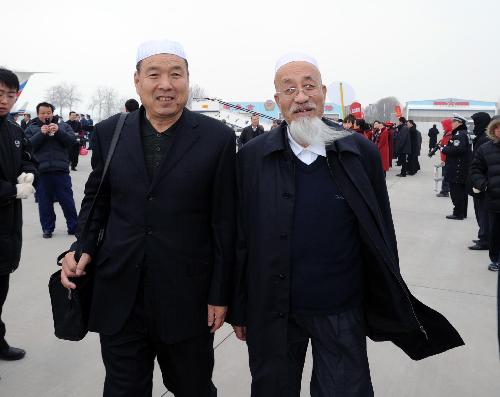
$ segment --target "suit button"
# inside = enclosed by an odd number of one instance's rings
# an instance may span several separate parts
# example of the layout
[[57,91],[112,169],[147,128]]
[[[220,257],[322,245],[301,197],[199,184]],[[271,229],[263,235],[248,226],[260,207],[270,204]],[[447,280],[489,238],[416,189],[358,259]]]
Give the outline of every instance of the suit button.
[[287,240],[288,236],[286,233],[282,233],[280,236],[280,239],[283,240]]
[[147,227],[146,230],[146,234],[148,235],[152,235],[153,233],[152,229],[151,227]]
[[148,196],[148,201],[152,201],[156,198],[154,196]]
[[285,199],[289,199],[291,198],[291,194],[287,192],[283,193],[282,197]]
[[281,318],[285,317],[285,313],[281,312],[277,315]]
[[286,275],[282,273],[283,274],[279,274],[279,278],[283,280],[286,279]]

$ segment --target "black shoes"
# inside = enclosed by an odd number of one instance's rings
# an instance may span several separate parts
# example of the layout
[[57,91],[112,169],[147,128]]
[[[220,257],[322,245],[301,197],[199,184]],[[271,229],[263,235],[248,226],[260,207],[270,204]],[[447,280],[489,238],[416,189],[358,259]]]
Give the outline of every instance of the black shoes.
[[73,171],[77,171],[76,167],[71,167],[72,172]]
[[473,245],[468,247],[468,249],[473,250],[487,250],[489,249],[488,245],[477,243],[476,243]]
[[451,215],[446,216],[446,219],[459,220],[463,220],[464,218],[465,217],[461,217],[453,214]]
[[52,238],[52,232],[43,232],[43,238],[47,239]]
[[5,348],[0,350],[0,360],[11,361],[19,360],[25,357],[26,352],[22,349],[8,346]]
[[395,175],[398,177],[406,177],[406,175],[404,175],[400,173],[400,174]]
[[449,197],[449,195],[450,194],[441,192],[437,194],[436,193],[436,197]]
[[498,271],[499,269],[499,264],[494,262],[492,263],[488,266],[488,270],[493,271]]

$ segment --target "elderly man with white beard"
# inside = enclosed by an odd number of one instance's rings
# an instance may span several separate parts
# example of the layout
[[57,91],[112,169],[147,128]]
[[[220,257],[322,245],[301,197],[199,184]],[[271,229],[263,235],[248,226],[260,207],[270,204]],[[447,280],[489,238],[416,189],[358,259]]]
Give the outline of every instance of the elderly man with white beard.
[[238,338],[247,342],[252,380],[252,397],[299,397],[302,374],[308,343],[312,343],[313,367],[310,392],[312,397],[341,396],[373,396],[373,392],[366,348],[366,336],[376,341],[392,341],[415,361],[464,344],[460,335],[442,315],[424,305],[412,296],[400,274],[396,239],[382,165],[377,147],[360,135],[347,132],[342,126],[322,118],[326,92],[316,60],[307,54],[293,53],[278,59],[274,83],[276,90],[275,98],[285,121],[277,128],[252,140],[238,153],[237,166],[239,209],[237,264],[234,275],[234,289],[227,317]]

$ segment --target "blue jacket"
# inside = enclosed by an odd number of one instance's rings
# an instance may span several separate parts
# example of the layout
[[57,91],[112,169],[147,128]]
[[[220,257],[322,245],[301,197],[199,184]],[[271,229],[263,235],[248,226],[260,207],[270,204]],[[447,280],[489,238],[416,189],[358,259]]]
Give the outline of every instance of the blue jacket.
[[[58,124],[59,130],[53,136],[45,135],[40,131],[43,124],[39,118],[35,118],[25,131],[25,136],[31,143],[35,157],[39,164],[39,172],[44,173],[61,171],[69,173],[69,159],[68,150],[76,143],[74,132],[67,123],[62,123]],[[58,119],[54,116],[52,122],[57,124]]]

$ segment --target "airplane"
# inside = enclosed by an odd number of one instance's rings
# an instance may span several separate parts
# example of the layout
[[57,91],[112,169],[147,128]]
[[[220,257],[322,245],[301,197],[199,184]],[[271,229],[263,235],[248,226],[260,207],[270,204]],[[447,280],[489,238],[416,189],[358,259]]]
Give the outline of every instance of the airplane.
[[27,71],[17,70],[12,70],[18,78],[20,83],[20,87],[17,96],[17,101],[13,108],[12,107],[11,113],[16,113],[21,116],[25,113],[29,103],[28,101],[20,102],[22,94],[31,77],[35,74],[50,73],[50,72]]

